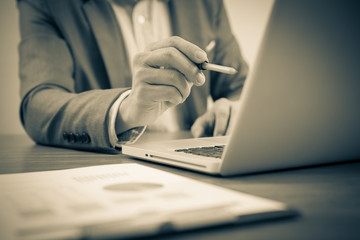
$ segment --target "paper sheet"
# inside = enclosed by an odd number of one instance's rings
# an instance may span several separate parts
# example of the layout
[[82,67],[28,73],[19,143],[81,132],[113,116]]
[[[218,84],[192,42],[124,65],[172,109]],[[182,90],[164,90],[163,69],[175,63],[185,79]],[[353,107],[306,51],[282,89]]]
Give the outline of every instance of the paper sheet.
[[182,230],[210,225],[236,221],[243,215],[252,215],[264,212],[286,212],[286,206],[281,203],[229,190],[136,164],[115,164],[64,170],[0,175],[0,239],[24,239],[75,238],[85,237],[94,238],[108,236],[127,237],[131,236],[153,234],[171,229]]

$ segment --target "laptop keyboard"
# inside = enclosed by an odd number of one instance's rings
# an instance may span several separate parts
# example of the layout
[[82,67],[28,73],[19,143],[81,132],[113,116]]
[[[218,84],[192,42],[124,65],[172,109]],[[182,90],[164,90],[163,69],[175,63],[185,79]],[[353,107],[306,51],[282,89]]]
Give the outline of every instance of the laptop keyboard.
[[198,155],[202,156],[218,158],[221,158],[225,145],[218,145],[216,146],[198,147],[194,148],[178,149],[175,150],[175,152],[182,152],[190,154]]

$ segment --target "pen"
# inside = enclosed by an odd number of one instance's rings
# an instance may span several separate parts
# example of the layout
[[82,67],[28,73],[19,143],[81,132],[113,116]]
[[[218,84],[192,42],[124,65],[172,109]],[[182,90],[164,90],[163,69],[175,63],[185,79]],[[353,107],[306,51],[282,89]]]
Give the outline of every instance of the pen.
[[219,65],[214,64],[206,62],[204,62],[199,64],[198,65],[199,69],[204,70],[209,70],[223,73],[232,75],[237,73],[237,70],[231,67]]

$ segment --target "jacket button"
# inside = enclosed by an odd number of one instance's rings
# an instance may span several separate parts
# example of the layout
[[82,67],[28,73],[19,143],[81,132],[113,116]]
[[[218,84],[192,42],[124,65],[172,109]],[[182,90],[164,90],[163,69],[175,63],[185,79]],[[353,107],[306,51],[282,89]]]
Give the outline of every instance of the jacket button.
[[91,140],[90,136],[86,133],[82,133],[81,136],[82,142],[85,143],[90,143],[91,141]]
[[71,143],[75,143],[76,141],[74,133],[71,132],[68,134],[69,138],[69,142]]
[[79,142],[82,143],[83,142],[82,139],[81,134],[77,133],[75,135],[75,142]]
[[63,132],[63,140],[67,142],[69,142],[69,136],[67,132]]

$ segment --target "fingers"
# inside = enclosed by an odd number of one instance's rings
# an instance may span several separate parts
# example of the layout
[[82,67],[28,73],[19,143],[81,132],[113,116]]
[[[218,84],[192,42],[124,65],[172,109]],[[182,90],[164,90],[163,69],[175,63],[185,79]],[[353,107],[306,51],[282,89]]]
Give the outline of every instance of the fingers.
[[212,136],[213,132],[212,131],[214,128],[215,120],[215,116],[214,112],[210,111],[208,111],[197,119],[196,120],[192,126],[191,129],[192,136],[197,138],[200,137],[205,137]]
[[144,63],[149,66],[157,68],[162,67],[166,69],[175,69],[181,73],[185,76],[187,81],[191,82],[198,86],[202,85],[205,81],[205,77],[201,70],[187,57],[181,52],[177,49],[173,47],[166,47],[168,48],[163,48],[155,50],[145,58]]
[[122,121],[128,124],[133,125],[143,126],[151,123],[155,121],[157,117],[171,107],[173,107],[182,102],[182,97],[176,88],[170,86],[156,85],[145,85],[135,91],[131,91],[130,95],[124,99],[120,106],[119,111]]
[[152,108],[159,108],[159,104],[166,104],[159,109],[158,110],[159,115],[170,107],[180,104],[183,100],[183,98],[179,92],[176,88],[171,86],[157,85],[148,85],[143,87],[137,91],[130,94],[136,94],[135,99],[137,99],[137,103],[145,107],[143,111],[152,111]]
[[[198,86],[203,85],[205,81],[205,77],[201,70],[197,67],[196,63],[201,63],[208,60],[206,52],[197,46],[179,37],[174,36],[167,39],[162,40],[149,45],[146,50],[147,51],[143,60],[146,65],[157,68],[161,67],[173,69],[177,70],[185,76],[188,81],[193,83]],[[135,61],[142,62],[137,60]]]
[[[150,86],[157,86],[161,85],[174,88],[179,92],[175,94],[180,94],[181,98],[182,98],[181,103],[185,101],[191,92],[192,83],[187,81],[184,75],[175,70],[169,69],[160,69],[148,68],[144,68],[136,72],[135,77],[143,79],[141,86],[135,86],[136,88],[141,87],[145,87],[142,85],[151,85],[147,87],[149,91],[157,91],[157,88]],[[160,94],[162,93],[157,93]]]
[[185,55],[193,62],[197,63],[201,63],[208,60],[206,52],[194,44],[191,43],[179,37],[175,36],[156,42],[148,46],[146,50],[148,51],[152,51],[163,48],[173,47],[177,49]]
[[227,104],[223,103],[225,104],[219,104],[215,112],[215,116],[216,120],[215,121],[215,125],[213,133],[214,136],[221,136],[225,135],[228,128],[229,123],[231,114],[231,106]]
[[196,120],[191,128],[191,132],[194,137],[219,136],[221,136],[226,134],[228,128],[231,115],[231,104],[229,100],[223,99],[219,99],[210,110]]

